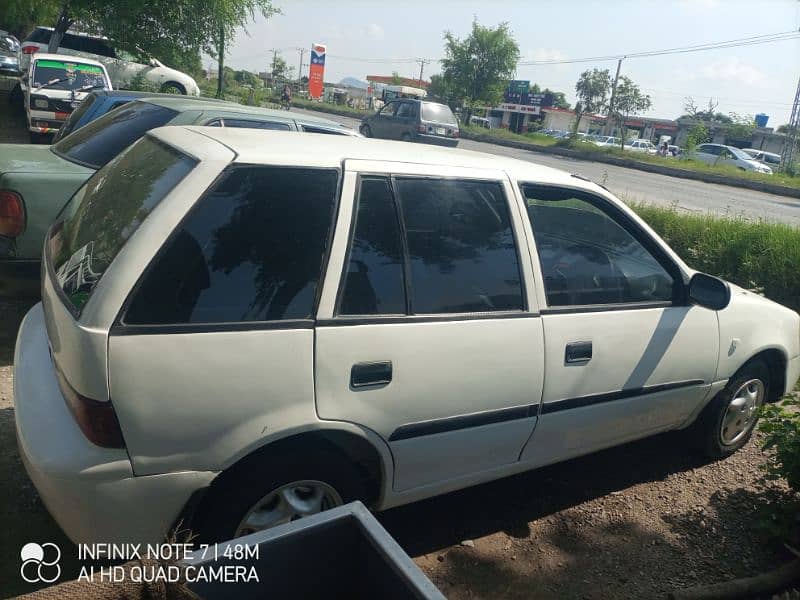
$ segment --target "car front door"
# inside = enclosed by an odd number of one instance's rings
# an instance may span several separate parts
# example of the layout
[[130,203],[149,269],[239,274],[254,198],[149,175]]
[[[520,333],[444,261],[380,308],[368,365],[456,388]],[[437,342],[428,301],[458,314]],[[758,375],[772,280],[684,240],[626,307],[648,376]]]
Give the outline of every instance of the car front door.
[[399,102],[394,101],[387,104],[375,115],[370,124],[372,131],[372,136],[380,138],[389,138],[395,112],[398,108]]
[[527,250],[520,252],[522,216],[508,180],[501,172],[454,168],[445,173],[411,165],[348,161],[337,228],[317,319],[315,365],[318,415],[323,419],[353,422],[377,433],[388,443],[395,462],[393,488],[399,492],[460,480],[519,462],[519,455],[536,422],[544,369],[542,327],[533,296],[525,290],[533,272]]
[[674,261],[632,217],[603,197],[583,191],[523,184],[522,190],[535,244],[541,276],[537,280],[546,347],[544,391],[538,426],[522,458],[534,464],[546,464],[676,427],[688,420],[708,394],[715,375],[719,351],[717,316],[714,311],[685,303],[683,277]]

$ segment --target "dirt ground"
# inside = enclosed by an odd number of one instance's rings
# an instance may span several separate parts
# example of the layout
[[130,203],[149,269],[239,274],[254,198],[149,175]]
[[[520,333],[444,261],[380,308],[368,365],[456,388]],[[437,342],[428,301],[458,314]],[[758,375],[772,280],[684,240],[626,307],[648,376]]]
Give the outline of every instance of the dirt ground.
[[[788,559],[788,553],[777,543],[768,541],[759,528],[759,510],[779,486],[761,483],[761,467],[767,458],[755,441],[727,460],[711,463],[688,455],[681,435],[667,434],[532,472],[385,512],[378,519],[448,598],[657,598],[676,588],[756,574]],[[67,557],[75,553],[46,511],[26,475],[16,450],[13,420],[12,364],[15,333],[28,304],[0,302],[0,598],[29,591],[19,577],[19,550],[27,541],[56,542]],[[4,97],[0,96],[0,136],[6,137],[17,120],[6,118]],[[64,576],[76,575],[76,565],[65,561]]]

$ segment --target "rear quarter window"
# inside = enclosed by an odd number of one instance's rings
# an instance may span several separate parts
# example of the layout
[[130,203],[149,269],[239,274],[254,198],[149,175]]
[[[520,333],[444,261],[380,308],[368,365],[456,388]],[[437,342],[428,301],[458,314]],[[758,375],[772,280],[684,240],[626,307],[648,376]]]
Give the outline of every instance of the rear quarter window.
[[144,135],[147,131],[164,125],[172,120],[178,113],[173,110],[149,103],[141,102],[132,102],[88,124],[54,145],[52,149],[56,154],[70,161],[96,169],[105,165],[125,148]]
[[195,166],[195,160],[153,138],[148,137],[141,140],[96,173],[75,194],[65,208],[60,221],[53,227],[48,242],[48,258],[55,274],[56,286],[60,288],[73,311],[79,314],[98,282],[121,249],[149,214],[160,202]]

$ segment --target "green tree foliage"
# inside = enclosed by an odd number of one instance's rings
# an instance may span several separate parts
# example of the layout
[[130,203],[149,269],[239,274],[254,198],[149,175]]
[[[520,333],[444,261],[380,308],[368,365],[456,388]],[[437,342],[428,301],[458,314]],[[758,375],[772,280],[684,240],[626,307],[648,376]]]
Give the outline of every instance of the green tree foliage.
[[245,86],[249,86],[253,88],[260,87],[263,83],[256,74],[245,70],[234,71],[233,80],[240,85]]
[[507,23],[502,23],[494,28],[481,26],[475,19],[469,35],[463,39],[456,38],[450,31],[444,33],[445,45],[445,58],[441,61],[442,75],[455,96],[465,107],[465,122],[469,122],[469,118],[477,105],[493,106],[499,103],[509,80],[513,77],[519,57],[519,48],[510,31]]
[[732,140],[739,141],[750,141],[755,129],[755,120],[753,115],[743,115],[733,112],[729,114],[731,122],[726,129],[727,137]]
[[274,81],[282,81],[286,80],[288,73],[288,66],[286,61],[281,55],[276,53],[273,58],[272,65],[272,73]]
[[[30,28],[34,25],[53,25],[55,29],[50,41],[49,51],[57,51],[64,33],[75,24],[79,24],[81,29],[102,34],[113,40],[116,47],[134,53],[142,49],[146,53],[159,57],[165,62],[199,71],[199,50],[207,51],[218,60],[220,75],[224,67],[225,45],[239,27],[243,27],[258,15],[268,18],[279,12],[272,4],[271,0],[3,0],[0,15],[13,26]],[[220,85],[224,85],[224,78],[220,77]]]
[[686,140],[686,149],[688,153],[692,153],[696,148],[700,144],[709,142],[711,138],[710,134],[706,126],[702,122],[698,122],[690,130]]
[[652,104],[650,96],[642,93],[638,85],[634,83],[631,79],[625,76],[621,76],[618,81],[614,98],[614,103],[612,111],[609,117],[619,122],[621,131],[620,142],[622,148],[627,137],[627,130],[626,121],[632,117],[650,109]]
[[392,74],[391,85],[399,85],[402,83],[402,79],[398,72],[393,70]]
[[448,105],[454,110],[458,104],[457,98],[451,82],[441,74],[435,74],[430,77],[430,84],[427,90],[428,97]]
[[576,93],[578,100],[575,107],[575,120],[572,133],[573,137],[577,134],[581,119],[586,113],[597,113],[606,107],[608,96],[612,84],[609,69],[594,69],[585,71],[581,74],[575,86]]

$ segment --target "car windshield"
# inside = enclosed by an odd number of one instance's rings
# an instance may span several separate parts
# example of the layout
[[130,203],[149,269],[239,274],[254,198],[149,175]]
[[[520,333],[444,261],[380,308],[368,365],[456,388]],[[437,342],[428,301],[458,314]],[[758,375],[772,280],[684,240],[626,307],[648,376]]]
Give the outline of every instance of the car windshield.
[[55,142],[59,141],[69,134],[95,101],[98,98],[93,94],[89,94],[70,115],[66,122],[61,126],[54,139]]
[[51,147],[52,151],[63,158],[82,165],[97,169],[103,166],[116,156],[125,148],[141,137],[149,130],[164,125],[173,119],[177,112],[154,104],[142,102],[132,102],[112,111],[72,133]]
[[90,178],[73,196],[62,212],[60,220],[53,226],[48,242],[49,260],[55,273],[57,283],[74,309],[79,313],[105,271],[122,248],[148,215],[173,188],[189,173],[197,161],[148,136],[134,144]]
[[739,149],[734,147],[727,147],[730,152],[737,158],[744,160],[753,160],[751,156]]
[[440,104],[423,102],[421,117],[423,121],[442,123],[453,125],[457,125],[456,119],[449,107],[445,105]]
[[101,67],[94,65],[54,60],[39,60],[34,64],[33,79],[33,86],[34,90],[51,82],[56,82],[47,86],[47,89],[75,90],[92,86],[107,87],[105,73]]

